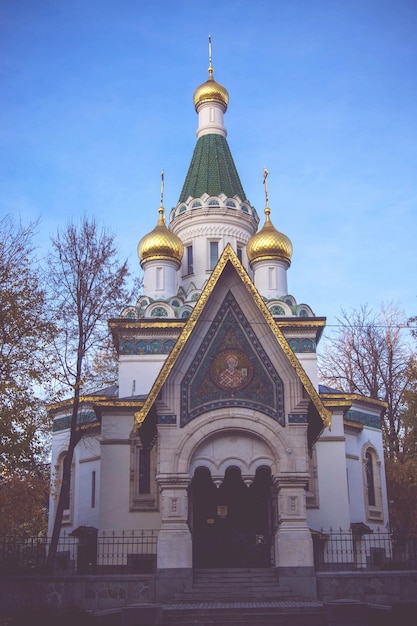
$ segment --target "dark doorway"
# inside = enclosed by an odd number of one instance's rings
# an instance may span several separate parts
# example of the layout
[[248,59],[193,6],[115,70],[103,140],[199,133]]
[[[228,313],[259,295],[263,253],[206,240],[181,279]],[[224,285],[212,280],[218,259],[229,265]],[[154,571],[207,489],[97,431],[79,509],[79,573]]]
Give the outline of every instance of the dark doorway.
[[270,567],[271,563],[270,553],[271,541],[270,535],[271,523],[271,480],[270,469],[266,467],[259,467],[252,483],[248,488],[243,481],[240,469],[232,465],[226,470],[223,482],[218,488],[214,485],[210,472],[207,468],[201,467],[196,469],[190,488],[190,520],[193,536],[193,561],[196,568]]

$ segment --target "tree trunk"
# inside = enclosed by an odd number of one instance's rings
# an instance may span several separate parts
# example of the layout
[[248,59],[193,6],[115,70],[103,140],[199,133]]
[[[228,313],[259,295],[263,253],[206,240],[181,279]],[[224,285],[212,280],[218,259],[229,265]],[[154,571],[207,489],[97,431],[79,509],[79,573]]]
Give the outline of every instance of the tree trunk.
[[[75,386],[72,410],[70,436],[67,453],[64,459],[62,481],[60,489],[58,501],[55,513],[53,530],[47,558],[46,566],[49,573],[54,571],[58,546],[62,523],[63,515],[65,508],[65,503],[69,500],[71,485],[71,469],[75,448],[81,438],[77,426],[77,419],[80,400],[80,384],[81,376],[79,372]],[[76,369],[81,373],[81,362]]]

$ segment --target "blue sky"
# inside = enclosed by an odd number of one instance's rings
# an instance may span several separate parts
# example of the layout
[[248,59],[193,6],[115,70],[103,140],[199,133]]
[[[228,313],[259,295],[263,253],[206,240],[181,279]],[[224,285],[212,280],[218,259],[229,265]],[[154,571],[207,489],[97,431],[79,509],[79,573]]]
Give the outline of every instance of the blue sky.
[[397,301],[409,316],[417,313],[417,77],[417,2],[413,0],[215,0],[206,3],[188,0],[2,0],[0,7],[0,216],[11,214],[24,223],[40,218],[36,241],[41,255],[49,246],[49,236],[72,219],[92,214],[115,235],[122,257],[129,257],[132,270],[139,273],[136,249],[139,239],[156,225],[161,171],[165,170],[165,208],[167,213],[177,202],[196,141],[197,116],[192,103],[193,90],[206,79],[208,63],[207,36],[212,34],[214,76],[229,90],[230,102],[225,119],[230,147],[247,196],[263,218],[264,196],[262,169],[268,167],[269,197],[273,224],[292,239],[294,253],[288,279],[290,293],[333,323],[341,308],[357,308],[366,303],[378,310],[382,302]]

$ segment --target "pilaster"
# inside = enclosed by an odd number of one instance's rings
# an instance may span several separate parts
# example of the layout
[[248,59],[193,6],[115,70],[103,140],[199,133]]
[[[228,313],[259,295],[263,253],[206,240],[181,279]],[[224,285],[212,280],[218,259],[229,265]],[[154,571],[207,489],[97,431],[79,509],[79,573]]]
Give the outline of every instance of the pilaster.
[[306,493],[305,489],[308,479],[308,474],[288,474],[274,478],[274,485],[277,491],[278,511],[278,526],[275,538],[275,555],[276,565],[280,567],[314,567],[313,545],[311,534],[306,517]]
[[188,524],[188,488],[190,480],[188,475],[184,476],[176,475],[158,475],[157,479],[160,490],[162,523],[158,537],[157,554],[157,569],[192,568],[192,539]]

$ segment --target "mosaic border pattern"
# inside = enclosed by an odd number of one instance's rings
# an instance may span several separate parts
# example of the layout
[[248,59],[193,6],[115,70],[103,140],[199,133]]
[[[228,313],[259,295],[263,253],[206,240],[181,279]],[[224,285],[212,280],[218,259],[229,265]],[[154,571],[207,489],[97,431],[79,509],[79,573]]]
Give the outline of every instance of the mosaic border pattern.
[[151,339],[147,340],[140,339],[142,340],[126,340],[122,342],[119,349],[119,353],[125,355],[139,355],[162,354],[169,354],[175,345],[175,340],[171,339],[163,340],[165,341]]
[[[71,424],[72,415],[67,415],[63,416],[57,417],[53,420],[52,432],[57,432],[69,429]],[[89,424],[99,423],[96,415],[94,411],[83,411],[78,413],[77,418],[77,426],[83,426]]]
[[177,418],[176,415],[158,415],[158,424],[162,424],[166,425],[167,424],[171,425],[174,424],[174,426],[177,422]]
[[297,339],[293,338],[288,340],[290,346],[294,353],[312,353],[316,352],[316,344],[314,340],[308,339]]
[[305,414],[289,414],[288,417],[288,423],[297,424],[307,423],[307,415]]
[[351,409],[346,412],[345,419],[353,421],[364,425],[373,428],[381,430],[382,427],[381,420],[378,416],[357,410]]

